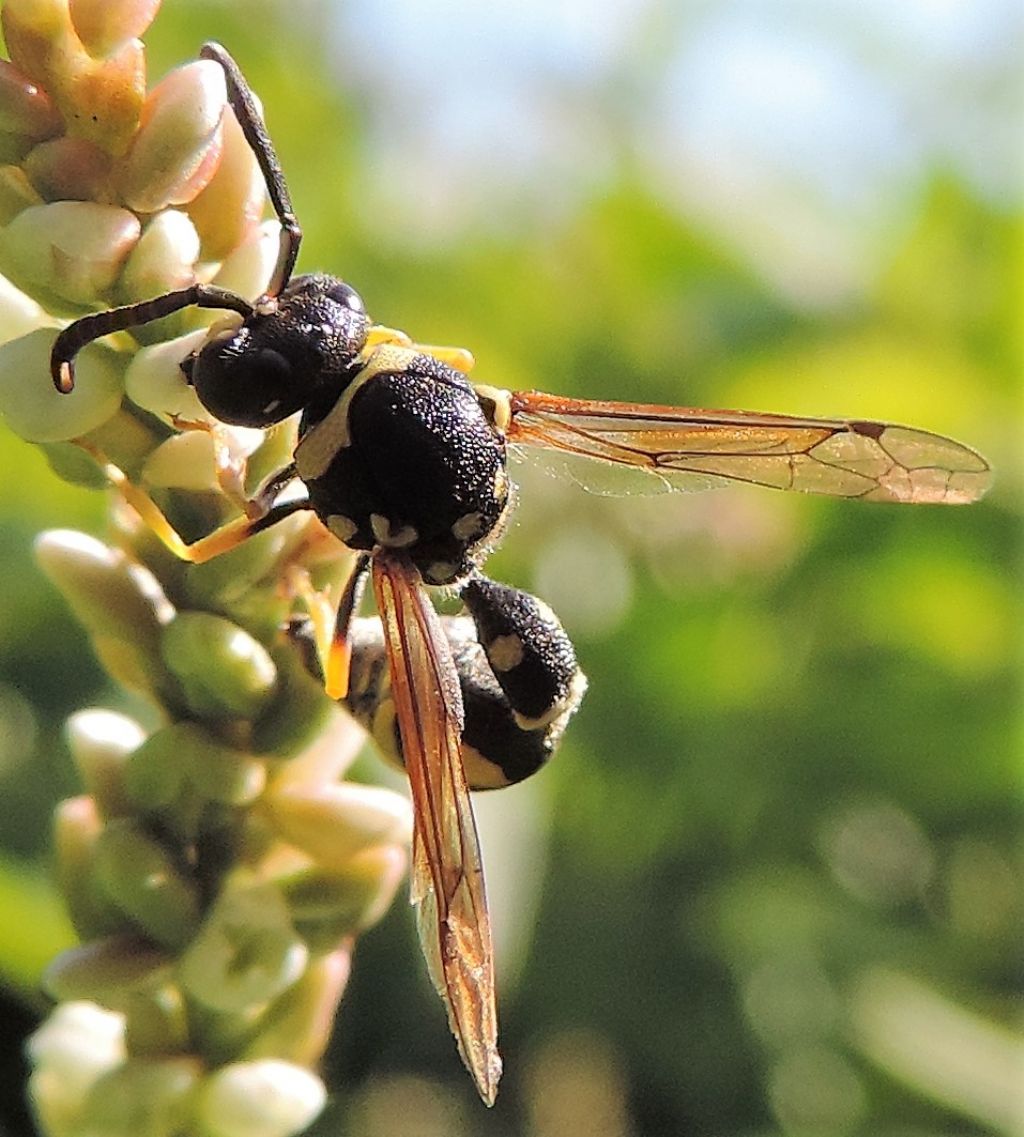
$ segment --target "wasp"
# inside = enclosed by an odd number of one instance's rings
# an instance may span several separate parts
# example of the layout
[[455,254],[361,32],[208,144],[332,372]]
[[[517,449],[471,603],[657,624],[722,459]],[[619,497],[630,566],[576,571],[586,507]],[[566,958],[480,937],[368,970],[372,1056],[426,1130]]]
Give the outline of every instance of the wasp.
[[[320,273],[293,275],[302,235],[276,153],[251,90],[230,54],[212,42],[200,54],[223,67],[231,107],[259,164],[280,228],[280,250],[267,290],[254,301],[202,282],[149,300],[85,316],[63,329],[52,348],[51,371],[58,391],[73,389],[75,353],[99,336],[152,322],[191,305],[229,313],[181,364],[184,379],[217,421],[266,428],[299,414],[298,440],[291,462],[258,490],[243,516],[187,546],[142,492],[111,466],[109,475],[169,546],[187,560],[204,562],[303,509],[314,513],[335,538],[358,555],[343,592],[323,666],[328,692],[348,705],[403,762],[410,784],[415,817],[411,886],[424,953],[465,1063],[486,1103],[493,1103],[500,1074],[491,936],[470,789],[504,785],[533,773],[549,756],[586,688],[570,640],[554,615],[539,599],[487,579],[481,567],[507,524],[512,498],[508,459],[514,448],[534,446],[639,472],[668,489],[727,481],[869,501],[954,504],[974,501],[988,489],[990,467],[974,449],[926,431],[884,423],[583,400],[530,391],[510,391],[469,381],[472,357],[462,349],[423,346],[370,320],[359,293],[337,277]],[[441,620],[426,588],[443,587],[460,594],[469,615]],[[367,576],[372,579],[377,619],[355,616]]]

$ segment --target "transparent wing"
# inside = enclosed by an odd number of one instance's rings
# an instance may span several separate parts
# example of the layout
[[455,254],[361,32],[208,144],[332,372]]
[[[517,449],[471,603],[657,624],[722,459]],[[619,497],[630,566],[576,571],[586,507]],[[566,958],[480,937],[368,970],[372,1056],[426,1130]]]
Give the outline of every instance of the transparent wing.
[[498,1051],[492,944],[479,845],[461,758],[463,714],[459,683],[448,641],[423,587],[418,571],[400,557],[380,553],[373,558],[373,586],[384,631],[394,700],[415,815],[411,899],[416,908],[419,935],[432,979],[447,1008],[450,1025],[463,1059],[484,1101],[493,1105],[502,1068]]
[[963,444],[922,430],[878,422],[810,419],[742,411],[722,411],[572,399],[535,392],[512,392],[508,442],[551,448],[565,455],[581,456],[647,473],[665,489],[698,489],[726,481],[743,482],[787,490],[885,502],[963,504],[979,499],[990,486],[991,470],[984,457]]

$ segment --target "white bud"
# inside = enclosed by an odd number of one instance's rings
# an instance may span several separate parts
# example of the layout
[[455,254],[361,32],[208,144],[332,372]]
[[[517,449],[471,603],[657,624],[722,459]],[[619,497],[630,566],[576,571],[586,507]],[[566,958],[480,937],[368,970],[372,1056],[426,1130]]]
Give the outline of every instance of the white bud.
[[263,1059],[226,1066],[211,1075],[200,1089],[196,1109],[198,1118],[210,1137],[291,1137],[308,1127],[321,1111],[326,1101],[326,1090],[321,1080],[305,1068],[275,1059]]

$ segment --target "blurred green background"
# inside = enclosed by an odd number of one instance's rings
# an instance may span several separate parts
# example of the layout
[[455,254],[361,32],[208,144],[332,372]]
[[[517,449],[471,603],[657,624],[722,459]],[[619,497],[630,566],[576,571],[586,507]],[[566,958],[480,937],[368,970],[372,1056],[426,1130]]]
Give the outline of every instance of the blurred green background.
[[[596,497],[530,463],[518,470],[522,507],[490,571],[545,596],[573,634],[592,686],[557,760],[531,784],[477,800],[498,938],[504,1083],[492,1113],[476,1102],[421,964],[404,903],[362,940],[327,1065],[333,1104],[315,1131],[357,1137],[768,1135],[916,1137],[1022,1132],[1020,821],[1021,201],[1021,9],[1011,0],[609,2],[204,3],[167,0],[148,38],[153,79],[215,37],[228,44],[263,101],[306,235],[299,268],[328,268],[357,285],[375,318],[426,341],[470,346],[482,382],[593,397],[891,419],[951,434],[983,449],[999,473],[988,500],[969,509],[875,507],[742,489],[654,498]],[[69,936],[45,876],[48,814],[76,786],[60,733],[65,716],[86,704],[117,705],[80,632],[31,562],[32,537],[48,526],[102,527],[103,497],[61,485],[34,451],[5,432],[0,447],[0,780],[0,974],[4,985],[1,1133],[24,1133],[19,1045],[43,1006],[32,990],[41,968]]]

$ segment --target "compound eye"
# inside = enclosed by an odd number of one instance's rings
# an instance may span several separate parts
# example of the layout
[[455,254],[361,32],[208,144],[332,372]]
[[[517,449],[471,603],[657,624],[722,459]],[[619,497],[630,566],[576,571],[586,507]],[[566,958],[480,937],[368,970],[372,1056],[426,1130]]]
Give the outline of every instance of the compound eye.
[[363,300],[353,288],[341,281],[335,281],[331,286],[328,292],[330,299],[356,313],[364,314],[366,310]]
[[254,427],[265,427],[282,421],[303,406],[303,392],[295,382],[291,362],[282,354],[271,347],[237,353],[237,341],[210,343],[193,361],[190,376],[195,391],[205,408],[219,420],[227,424]]

